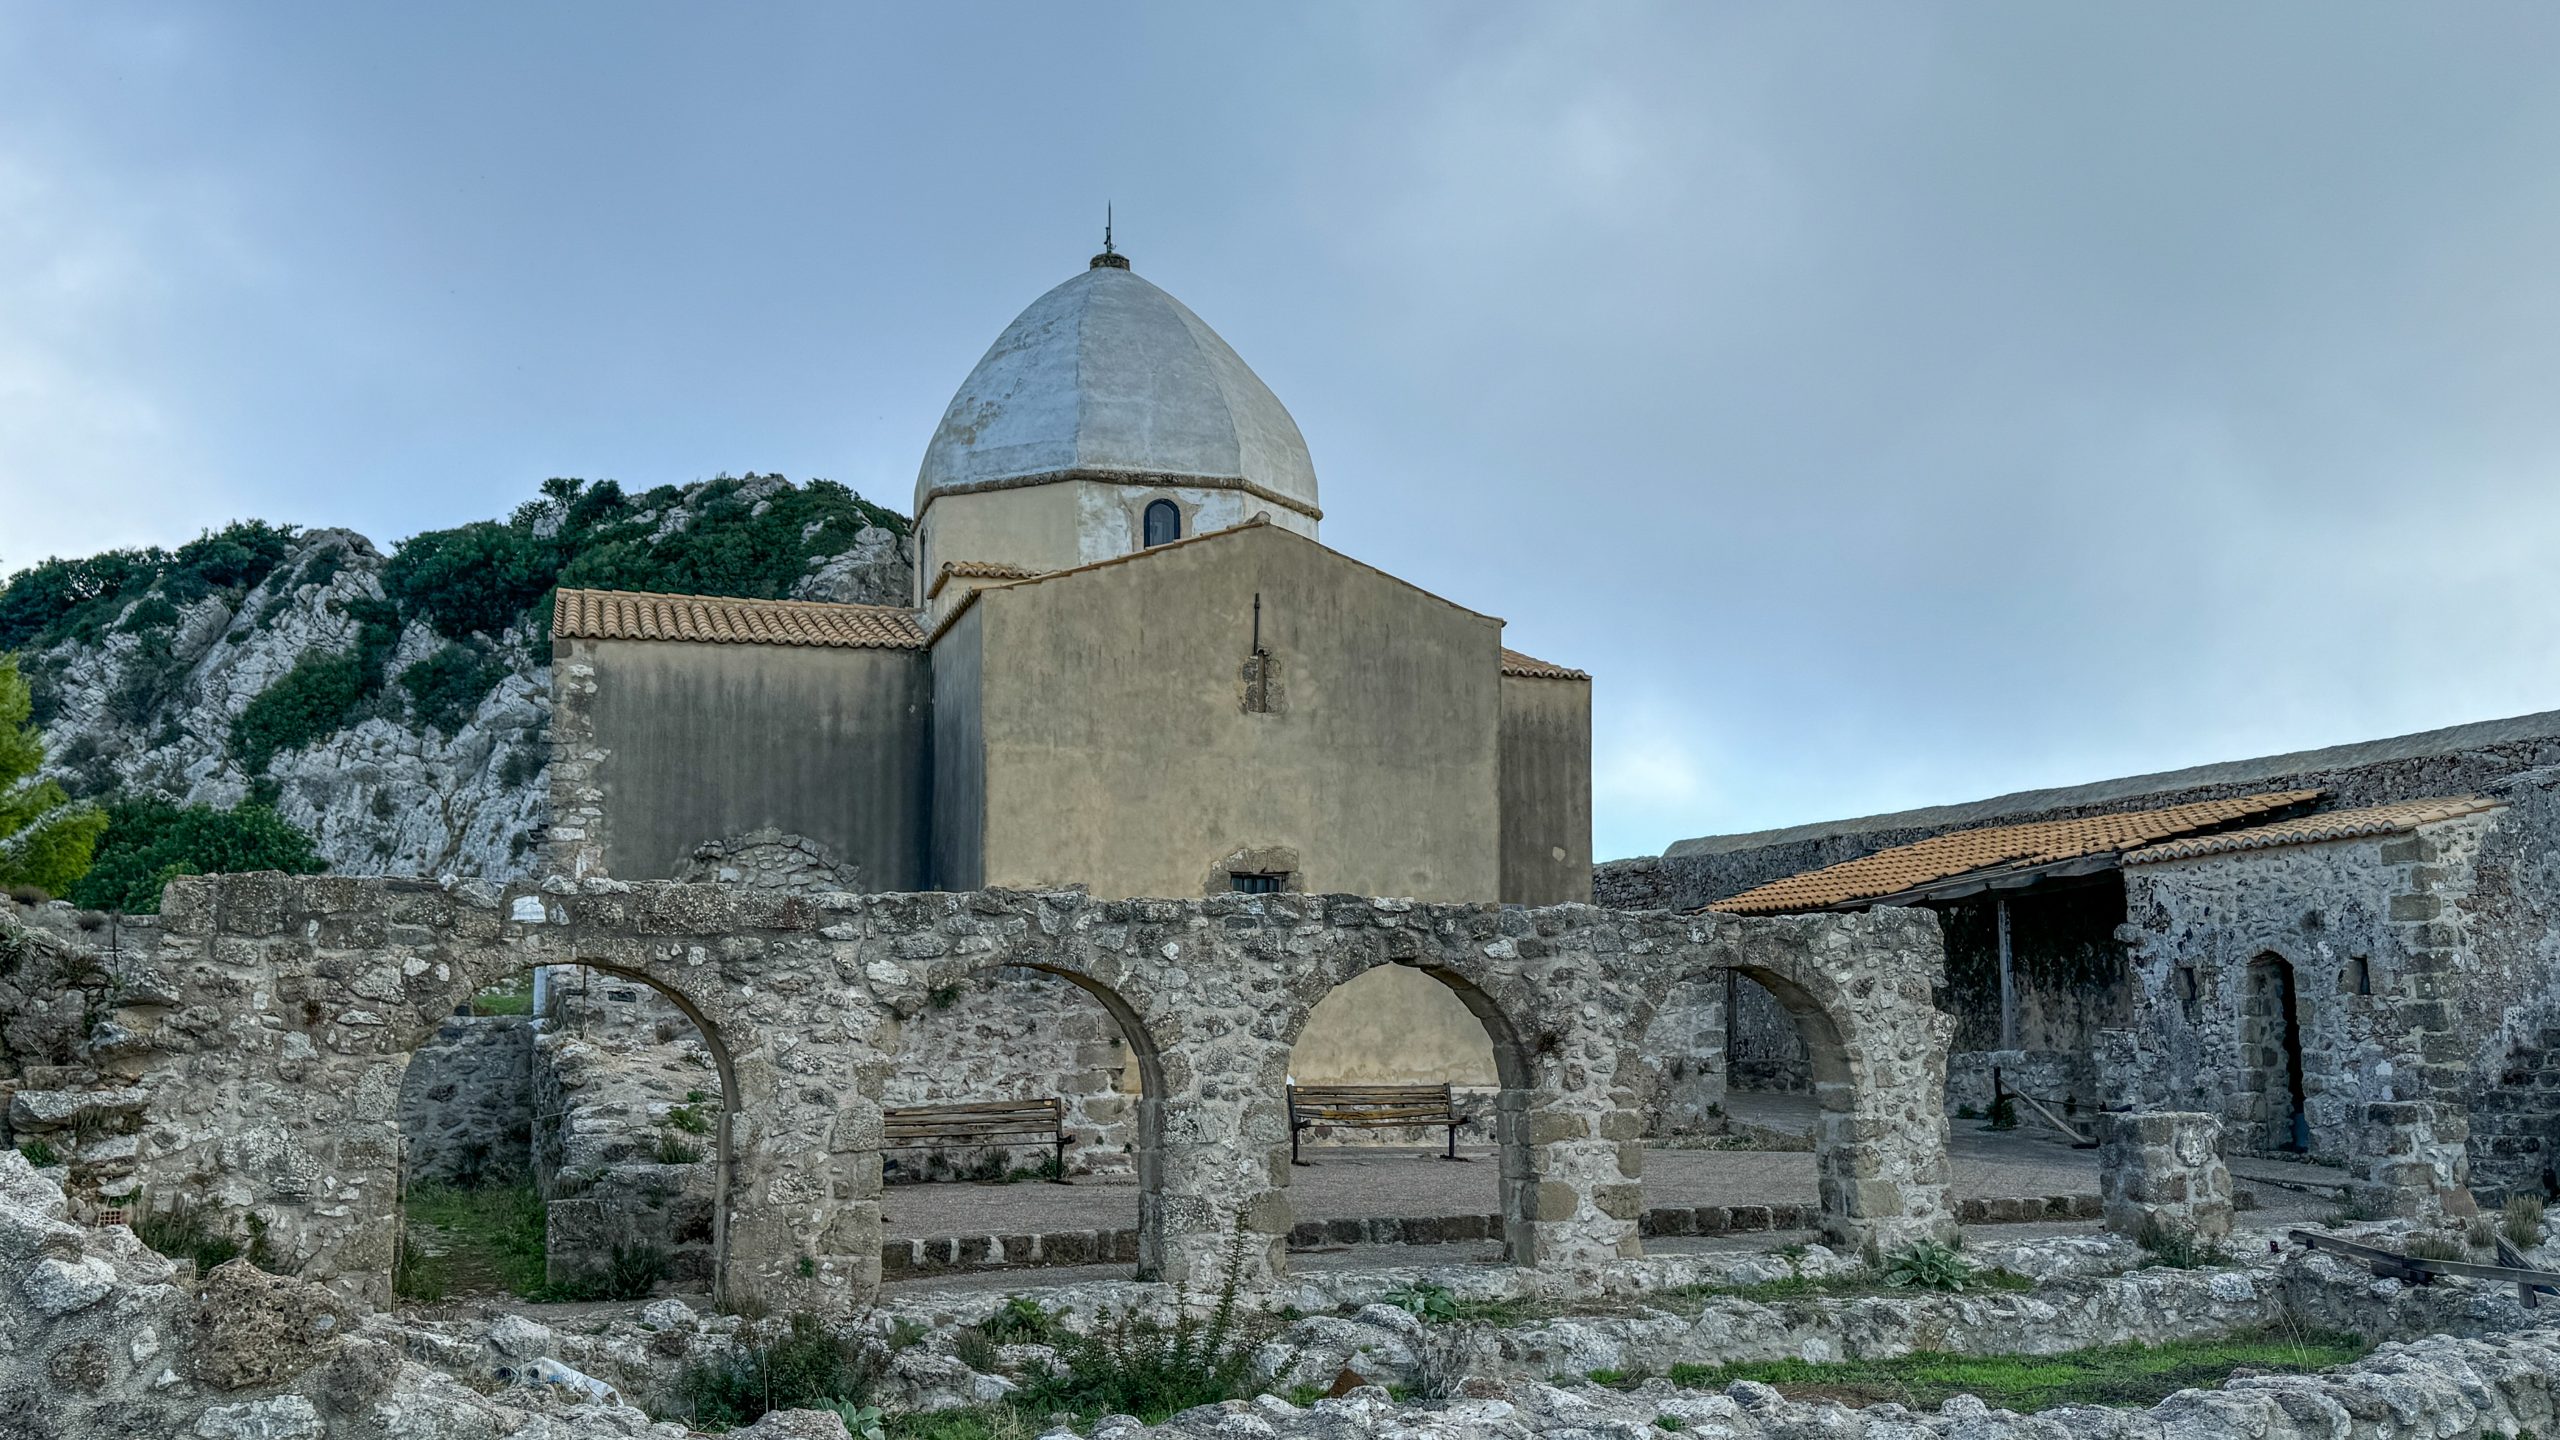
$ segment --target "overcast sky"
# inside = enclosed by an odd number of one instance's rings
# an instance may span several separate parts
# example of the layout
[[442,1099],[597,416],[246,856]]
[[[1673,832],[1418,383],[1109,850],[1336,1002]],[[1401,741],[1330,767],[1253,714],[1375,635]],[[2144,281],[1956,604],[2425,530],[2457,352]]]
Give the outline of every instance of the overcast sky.
[[0,0],[0,564],[189,536],[238,516],[353,527],[381,540],[503,513],[553,474],[649,485],[754,470],[837,479],[899,509],[947,397],[1014,312],[1085,264],[1109,199],[1136,267],[1215,325],[1291,407],[1314,451],[1331,545],[1510,622],[1510,644],[1596,673],[1598,852],[2355,739],[2560,706],[2560,11],[2550,6],[1280,5],[62,5]]

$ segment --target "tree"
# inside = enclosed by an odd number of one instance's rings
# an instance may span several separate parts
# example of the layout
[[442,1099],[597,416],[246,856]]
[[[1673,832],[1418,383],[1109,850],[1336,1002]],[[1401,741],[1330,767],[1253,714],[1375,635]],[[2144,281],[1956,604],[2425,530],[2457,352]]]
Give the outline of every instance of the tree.
[[85,907],[133,913],[157,913],[166,883],[177,876],[273,870],[296,874],[316,874],[326,868],[310,837],[267,805],[249,800],[224,811],[205,805],[179,805],[155,797],[118,794],[107,800],[108,825],[93,866],[67,897]]
[[32,696],[13,655],[0,654],[0,886],[32,886],[52,895],[66,890],[89,869],[96,844],[107,823],[107,816],[93,806],[74,805],[59,783],[38,776],[44,761],[43,737],[30,722]]

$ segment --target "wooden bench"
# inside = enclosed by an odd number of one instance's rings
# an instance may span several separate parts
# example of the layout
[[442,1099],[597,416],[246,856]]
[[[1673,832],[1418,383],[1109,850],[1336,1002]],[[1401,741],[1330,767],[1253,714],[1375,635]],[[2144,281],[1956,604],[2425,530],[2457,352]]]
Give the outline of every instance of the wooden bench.
[[1468,1120],[1454,1111],[1451,1086],[1444,1083],[1424,1085],[1290,1085],[1287,1090],[1293,1165],[1306,1166],[1299,1153],[1300,1133],[1310,1126],[1319,1124],[1369,1128],[1440,1126],[1447,1128],[1448,1146],[1444,1159],[1461,1160],[1455,1153],[1456,1130]]
[[1063,1104],[1055,1098],[885,1108],[883,1150],[966,1148],[985,1148],[1037,1141],[1052,1147],[1056,1165],[1052,1183],[1067,1183],[1064,1166],[1066,1147],[1074,1142],[1063,1130]]

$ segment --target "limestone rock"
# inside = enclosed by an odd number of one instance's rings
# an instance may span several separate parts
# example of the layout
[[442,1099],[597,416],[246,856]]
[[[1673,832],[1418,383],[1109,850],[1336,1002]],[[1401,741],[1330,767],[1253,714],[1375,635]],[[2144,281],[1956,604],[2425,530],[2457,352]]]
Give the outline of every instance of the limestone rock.
[[210,1407],[199,1416],[192,1433],[206,1440],[319,1440],[326,1428],[315,1406],[303,1396],[287,1394],[265,1399]]
[[46,1317],[58,1317],[92,1305],[110,1293],[116,1277],[108,1262],[93,1255],[69,1261],[53,1258],[44,1259],[31,1268],[21,1282],[30,1304]]
[[[307,654],[345,653],[357,642],[361,622],[348,609],[383,599],[384,554],[363,536],[338,528],[304,531],[274,571],[244,595],[209,594],[174,608],[174,617],[153,621],[140,598],[99,639],[67,641],[21,657],[45,702],[47,752],[74,789],[85,794],[120,788],[224,807],[245,798],[254,779],[228,742],[241,712]],[[530,623],[488,640],[482,652],[496,682],[450,730],[416,713],[399,681],[407,669],[443,651],[449,642],[419,621],[409,621],[388,658],[379,697],[356,723],[272,758],[267,770],[282,816],[310,833],[331,871],[344,874],[471,875],[510,880],[530,870],[547,803],[549,656],[545,637]],[[813,559],[794,596],[852,603],[907,604],[912,577],[904,539],[886,528],[857,529],[838,552]],[[660,538],[687,530],[702,485],[688,487],[657,521]]]
[[243,1259],[218,1266],[203,1282],[187,1337],[192,1373],[223,1391],[276,1384],[310,1369],[343,1334],[347,1318],[342,1302],[322,1286],[260,1271]]
[[842,1419],[833,1413],[796,1409],[770,1412],[753,1425],[730,1433],[740,1440],[849,1440],[850,1432]]

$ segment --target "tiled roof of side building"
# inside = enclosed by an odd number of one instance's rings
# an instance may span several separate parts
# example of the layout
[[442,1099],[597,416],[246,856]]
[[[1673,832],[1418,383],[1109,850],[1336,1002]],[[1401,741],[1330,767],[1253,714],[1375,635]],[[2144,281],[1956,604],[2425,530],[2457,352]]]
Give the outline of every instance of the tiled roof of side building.
[[953,579],[980,579],[1013,580],[1031,578],[1040,573],[1025,567],[1003,563],[976,561],[947,561],[939,568],[928,592],[929,596],[937,595]]
[[921,649],[926,640],[915,613],[902,607],[562,588],[555,594],[554,636],[573,639],[654,640],[840,648]]
[[2294,790],[2191,803],[2154,810],[1952,832],[1780,880],[1711,904],[1708,908],[1727,913],[1764,914],[1816,911],[1882,899],[1977,871],[2045,865],[2127,851],[2184,836],[2272,816],[2315,801],[2322,791]]
[[1506,647],[1501,652],[1500,673],[1509,676],[1579,681],[1587,682],[1591,678],[1587,672],[1537,659]]
[[2285,821],[2161,843],[2125,854],[2123,864],[2134,865],[2360,837],[2406,833],[2426,824],[2500,808],[2500,802],[2471,796],[2418,799],[2310,815]]

